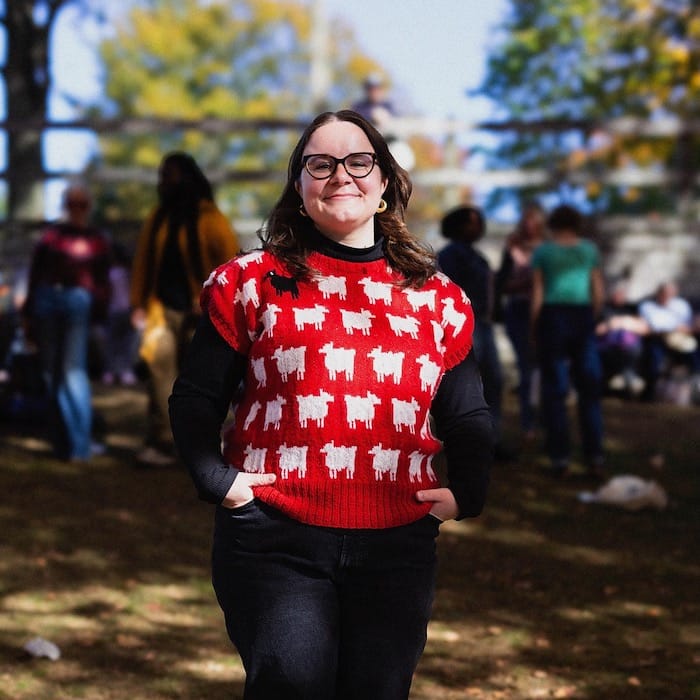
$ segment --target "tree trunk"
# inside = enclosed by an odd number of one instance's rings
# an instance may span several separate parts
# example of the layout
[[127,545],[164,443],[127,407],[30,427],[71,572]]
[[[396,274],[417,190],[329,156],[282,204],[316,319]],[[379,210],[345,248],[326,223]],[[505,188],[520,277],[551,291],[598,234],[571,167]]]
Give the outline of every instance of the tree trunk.
[[[46,117],[49,82],[49,66],[48,53],[49,35],[56,10],[63,4],[64,0],[43,3],[29,2],[25,0],[5,0],[5,16],[7,43],[7,60],[5,68],[5,78],[7,98],[7,115],[9,126],[7,136],[7,215],[9,220],[42,218],[44,210],[43,192],[45,173],[42,148],[41,130],[21,130],[28,120],[42,120]],[[43,15],[35,7],[40,4],[44,7]]]

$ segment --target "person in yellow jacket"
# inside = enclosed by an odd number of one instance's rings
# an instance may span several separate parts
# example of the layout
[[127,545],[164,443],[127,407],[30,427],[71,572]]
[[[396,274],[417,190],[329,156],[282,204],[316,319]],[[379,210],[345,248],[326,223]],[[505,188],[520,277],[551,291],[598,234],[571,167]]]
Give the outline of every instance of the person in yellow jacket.
[[212,270],[236,255],[239,246],[235,231],[216,205],[210,183],[193,158],[184,152],[172,152],[164,157],[159,168],[158,195],[159,203],[144,222],[136,248],[132,269],[131,294],[132,322],[142,333],[140,356],[148,370],[147,383],[149,397],[148,424],[145,446],[136,457],[143,464],[165,464],[175,461],[168,417],[168,398],[174,381],[178,374],[180,359],[200,314],[199,295],[203,284]]

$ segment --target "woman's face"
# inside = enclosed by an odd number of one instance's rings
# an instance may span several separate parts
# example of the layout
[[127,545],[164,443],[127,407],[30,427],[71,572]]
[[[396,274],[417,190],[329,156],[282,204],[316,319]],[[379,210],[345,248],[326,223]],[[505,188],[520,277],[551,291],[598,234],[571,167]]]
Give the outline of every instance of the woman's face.
[[[342,164],[338,164],[333,174],[326,180],[314,179],[304,168],[295,186],[302,199],[305,211],[321,232],[333,240],[355,247],[368,247],[374,243],[374,217],[381,198],[388,183],[377,163],[367,177],[359,178],[350,176]],[[313,133],[304,150],[304,156],[312,154],[323,154],[341,158],[354,153],[373,153],[374,149],[364,131],[353,123],[344,121],[335,121],[324,124]]]

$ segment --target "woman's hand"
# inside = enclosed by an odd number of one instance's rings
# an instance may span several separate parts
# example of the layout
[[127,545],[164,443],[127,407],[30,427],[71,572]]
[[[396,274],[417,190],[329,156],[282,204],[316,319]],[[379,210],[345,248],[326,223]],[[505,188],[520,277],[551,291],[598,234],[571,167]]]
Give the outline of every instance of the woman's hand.
[[236,477],[228,492],[222,502],[223,506],[230,509],[240,507],[254,499],[253,487],[258,486],[269,485],[275,482],[276,478],[276,474],[256,474],[240,472]]
[[429,513],[443,521],[456,518],[459,513],[459,509],[454,496],[451,490],[447,488],[438,488],[434,489],[429,489],[416,492],[416,499],[420,502],[430,502],[433,504]]

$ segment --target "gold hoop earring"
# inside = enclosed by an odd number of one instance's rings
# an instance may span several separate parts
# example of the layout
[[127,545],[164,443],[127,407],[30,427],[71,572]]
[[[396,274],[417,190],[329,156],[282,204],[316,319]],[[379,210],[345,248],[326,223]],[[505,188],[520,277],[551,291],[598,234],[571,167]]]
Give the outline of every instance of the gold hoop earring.
[[380,214],[386,211],[388,206],[387,202],[383,199],[380,199],[380,202],[376,210],[376,213]]
[[299,207],[299,213],[304,217],[308,217],[308,215],[304,208],[304,206],[302,203]]

